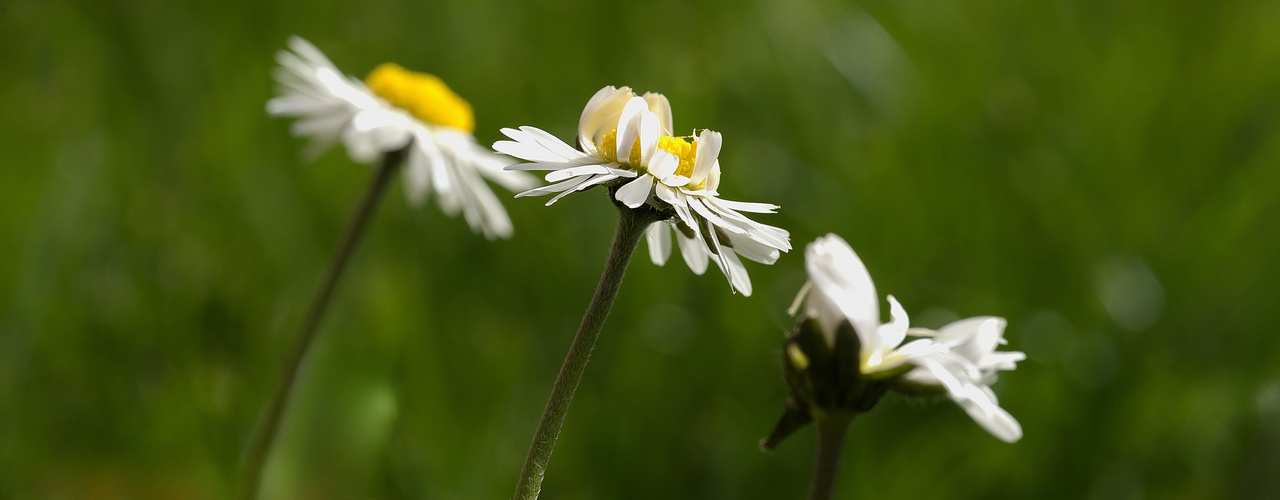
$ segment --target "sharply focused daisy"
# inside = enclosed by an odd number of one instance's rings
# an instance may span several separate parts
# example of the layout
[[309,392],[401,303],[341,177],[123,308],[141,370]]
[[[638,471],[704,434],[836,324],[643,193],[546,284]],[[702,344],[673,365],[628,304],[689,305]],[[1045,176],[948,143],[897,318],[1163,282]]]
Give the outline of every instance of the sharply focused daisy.
[[734,290],[751,295],[751,282],[738,255],[763,264],[774,264],[782,251],[790,251],[789,234],[784,230],[752,221],[739,212],[774,213],[777,205],[732,201],[719,198],[721,133],[707,130],[687,136],[674,136],[671,108],[665,96],[651,92],[638,96],[629,88],[604,87],[585,105],[578,128],[578,150],[539,128],[502,129],[511,140],[494,143],[494,150],[530,162],[508,166],[508,170],[551,170],[544,179],[552,184],[522,192],[516,196],[554,195],[547,206],[567,195],[598,185],[616,186],[615,199],[632,210],[647,204],[658,210],[672,209],[676,217],[654,223],[646,230],[652,262],[662,266],[671,254],[671,236],[673,231],[686,264],[698,275],[706,271],[708,258],[714,259]]
[[315,156],[341,140],[354,162],[371,163],[388,153],[408,147],[404,161],[406,194],[411,203],[421,203],[433,191],[443,212],[455,216],[460,210],[473,230],[490,238],[511,236],[512,226],[506,211],[482,179],[487,179],[515,192],[536,186],[536,179],[526,174],[502,170],[510,162],[478,144],[473,137],[475,124],[472,106],[452,91],[443,81],[432,75],[412,72],[390,62],[379,66],[363,81],[343,74],[314,45],[299,37],[289,38],[289,51],[278,51],[274,76],[279,84],[279,95],[266,103],[269,114],[301,118],[290,127],[293,134],[313,138],[305,153]]
[[556,441],[591,352],[619,290],[629,262],[642,237],[648,237],[651,260],[661,266],[671,254],[671,235],[674,231],[686,263],[697,274],[704,273],[712,257],[729,280],[731,290],[751,295],[751,283],[739,256],[770,265],[791,248],[787,231],[748,220],[740,212],[773,213],[778,207],[769,204],[737,202],[719,199],[720,165],[721,134],[707,130],[687,136],[674,136],[671,108],[666,97],[651,92],[638,97],[631,89],[608,86],[595,93],[584,108],[578,126],[578,149],[535,127],[502,130],[511,140],[494,143],[494,150],[530,162],[508,166],[507,170],[550,171],[545,178],[551,185],[522,192],[516,196],[554,195],[546,204],[552,204],[571,193],[602,185],[608,187],[618,209],[618,224],[602,275],[558,375],[523,466],[515,497],[526,500],[537,498]]

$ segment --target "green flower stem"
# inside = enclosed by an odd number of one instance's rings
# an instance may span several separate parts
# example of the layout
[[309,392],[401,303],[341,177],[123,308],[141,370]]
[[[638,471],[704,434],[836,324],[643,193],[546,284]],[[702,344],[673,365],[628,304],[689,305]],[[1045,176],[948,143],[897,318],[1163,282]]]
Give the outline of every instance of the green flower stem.
[[257,499],[267,460],[280,428],[285,410],[293,393],[303,363],[314,341],[318,327],[327,309],[330,299],[351,256],[353,251],[394,173],[403,162],[409,146],[400,150],[386,153],[376,170],[364,198],[348,223],[345,234],[331,261],[320,288],[314,298],[286,360],[284,372],[269,404],[265,418],[259,425],[248,450],[241,487],[241,498],[248,500]]
[[815,465],[808,500],[829,500],[833,498],[836,480],[838,475],[847,433],[856,413],[845,411],[837,412],[825,412],[815,415],[817,431],[817,445],[815,455]]
[[589,360],[590,354],[614,302],[630,259],[647,227],[653,222],[661,219],[662,214],[644,206],[636,210],[619,206],[619,217],[614,237],[601,278],[558,375],[524,463],[514,497],[517,500],[533,500],[538,497],[546,469],[565,417]]

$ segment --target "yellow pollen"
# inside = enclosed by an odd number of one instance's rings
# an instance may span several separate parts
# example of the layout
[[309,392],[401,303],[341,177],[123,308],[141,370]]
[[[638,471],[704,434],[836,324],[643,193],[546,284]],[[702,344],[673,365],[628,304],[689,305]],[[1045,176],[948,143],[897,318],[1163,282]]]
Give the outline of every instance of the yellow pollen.
[[384,63],[373,70],[365,79],[365,83],[375,94],[429,124],[452,127],[474,133],[475,126],[473,110],[469,103],[456,94],[439,78],[433,75],[409,71],[394,63]]
[[[679,159],[679,164],[674,174],[691,178],[697,149],[697,140],[688,141],[683,137],[677,137],[661,136],[658,141],[658,148],[675,154]],[[617,157],[617,131],[613,130],[604,136],[599,148],[600,153],[604,159],[614,162],[624,163],[641,170],[641,147],[639,139],[636,140],[631,149],[629,156],[626,161],[620,161]]]
[[809,365],[809,359],[798,345],[794,343],[788,343],[786,349],[787,354],[792,366],[801,371],[806,370]]

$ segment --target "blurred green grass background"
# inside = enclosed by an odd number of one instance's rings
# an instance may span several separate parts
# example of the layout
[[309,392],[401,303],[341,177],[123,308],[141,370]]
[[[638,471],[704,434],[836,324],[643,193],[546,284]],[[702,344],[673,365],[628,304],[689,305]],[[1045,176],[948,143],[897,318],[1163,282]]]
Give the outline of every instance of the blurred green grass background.
[[[756,451],[786,399],[778,360],[788,304],[803,281],[803,246],[825,232],[840,233],[863,256],[882,293],[895,293],[921,327],[984,313],[1008,317],[1008,345],[1030,358],[996,385],[1002,403],[1026,428],[1023,441],[1009,446],[987,435],[950,402],[888,398],[853,425],[839,498],[1272,498],[1280,488],[1280,263],[1280,3],[1265,1],[909,1],[759,0],[752,2],[394,1],[168,2],[9,0],[0,5],[0,458],[0,498],[223,498],[234,493],[244,447],[275,383],[286,348],[369,172],[336,149],[308,165],[285,121],[265,116],[274,53],[294,34],[310,39],[345,71],[360,77],[384,60],[439,75],[476,107],[480,142],[497,141],[500,126],[535,125],[570,140],[586,98],[609,83],[667,94],[679,129],[712,128],[724,134],[722,195],[731,199],[778,203],[781,213],[756,219],[791,230],[796,249],[773,266],[749,265],[755,296],[731,295],[722,275],[693,276],[678,258],[660,269],[638,253],[571,412],[545,482],[544,498],[800,498],[806,490],[813,444],[807,428],[770,455]],[[517,227],[514,239],[490,244],[432,206],[413,209],[398,195],[386,198],[336,297],[265,481],[269,498],[502,498],[509,495],[555,372],[597,279],[612,230],[613,210],[599,189],[544,207],[539,199],[504,199]]]

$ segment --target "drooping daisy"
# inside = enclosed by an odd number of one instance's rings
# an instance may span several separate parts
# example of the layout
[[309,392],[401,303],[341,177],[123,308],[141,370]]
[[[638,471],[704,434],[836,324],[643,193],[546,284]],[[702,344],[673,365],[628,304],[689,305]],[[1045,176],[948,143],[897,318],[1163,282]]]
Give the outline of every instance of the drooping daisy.
[[506,211],[483,180],[487,179],[515,192],[536,186],[536,179],[523,173],[502,170],[510,162],[478,144],[474,138],[474,115],[471,106],[434,75],[411,72],[390,62],[377,67],[364,81],[343,74],[312,44],[298,36],[289,38],[289,50],[276,53],[279,65],[273,74],[279,85],[278,96],[268,101],[267,110],[271,115],[301,118],[291,125],[292,134],[313,139],[304,153],[316,156],[340,140],[354,161],[370,164],[386,153],[409,147],[404,164],[406,196],[411,203],[420,204],[433,191],[442,210],[451,217],[461,211],[472,229],[490,238],[511,236],[512,226]]
[[[936,331],[909,327],[907,312],[891,294],[887,297],[890,307],[890,323],[880,324],[879,299],[869,273],[852,248],[839,236],[830,234],[810,244],[806,250],[806,266],[810,282],[796,299],[804,301],[805,311],[802,320],[815,319],[828,346],[834,346],[838,330],[845,321],[851,325],[860,344],[858,356],[860,374],[892,384],[893,388],[913,393],[933,387],[941,388],[977,422],[990,433],[1009,443],[1021,438],[1021,428],[1015,419],[1000,407],[989,385],[995,381],[997,371],[1014,369],[1017,362],[1025,358],[1022,352],[995,352],[996,346],[1003,343],[1004,318],[994,317],[975,317],[954,322]],[[903,343],[908,335],[922,338]],[[803,353],[789,353],[793,356],[805,357]]]
[[494,150],[530,162],[508,166],[509,170],[550,170],[544,179],[552,184],[522,192],[517,197],[558,193],[546,203],[550,205],[566,195],[600,185],[621,185],[615,192],[616,201],[632,209],[647,204],[659,210],[672,209],[677,217],[651,224],[647,234],[652,262],[662,266],[670,256],[673,230],[687,266],[698,275],[706,271],[708,258],[713,258],[730,283],[732,289],[749,296],[753,288],[739,256],[769,265],[776,261],[782,251],[790,251],[789,234],[784,230],[752,221],[739,212],[772,213],[779,207],[770,204],[730,201],[719,197],[720,166],[718,160],[722,135],[709,129],[690,136],[673,137],[672,113],[667,98],[654,92],[638,96],[628,88],[605,87],[596,93],[585,106],[578,128],[578,150],[539,128],[502,129],[511,140],[494,143]]

